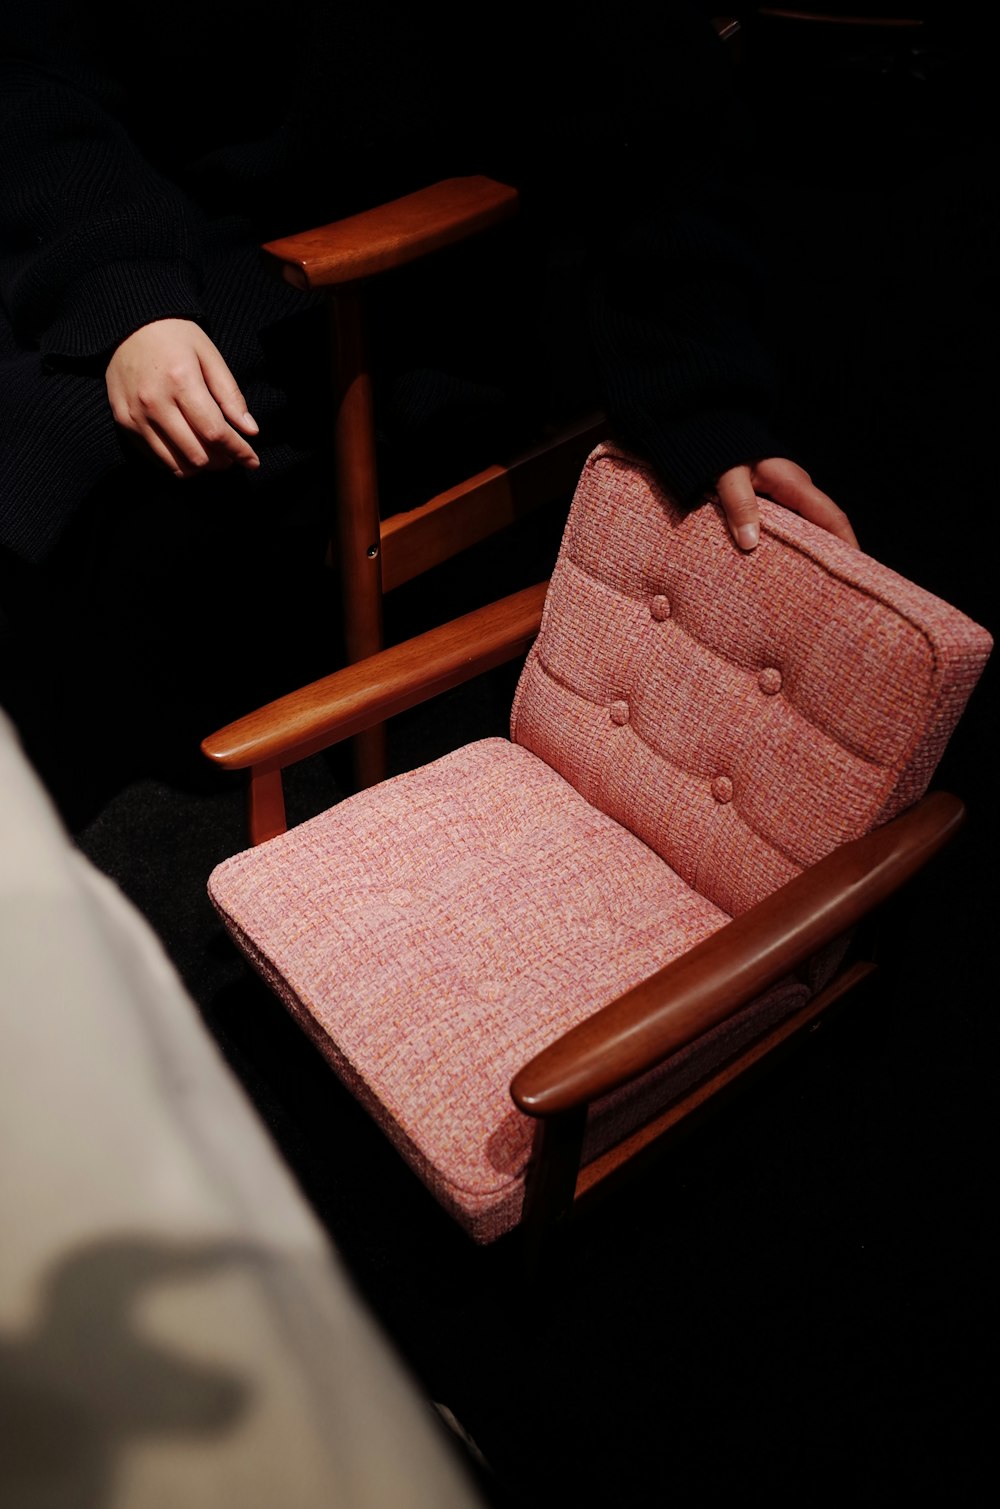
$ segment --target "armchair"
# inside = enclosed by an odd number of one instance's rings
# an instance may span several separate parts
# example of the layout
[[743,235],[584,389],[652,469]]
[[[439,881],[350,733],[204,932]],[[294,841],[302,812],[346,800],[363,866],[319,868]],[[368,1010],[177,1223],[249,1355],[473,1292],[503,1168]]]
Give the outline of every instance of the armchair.
[[[218,766],[249,771],[252,847],[217,866],[208,890],[231,935],[431,1191],[477,1242],[489,1242],[522,1223],[535,1239],[845,995],[874,969],[848,953],[851,930],[943,846],[963,819],[958,798],[924,792],[992,647],[989,635],[954,608],[784,509],[762,503],[762,544],[749,556],[735,548],[718,510],[679,511],[642,464],[607,443],[590,455],[577,487],[552,580],[336,673],[209,736],[202,749]],[[350,798],[285,833],[280,768],[524,651],[534,637],[513,701],[510,741],[486,738]]]
[[[439,181],[407,196],[328,225],[265,244],[263,251],[287,280],[302,288],[327,293],[333,352],[334,463],[331,543],[337,571],[345,650],[351,663],[383,648],[383,596],[560,497],[568,501],[583,461],[605,431],[604,416],[595,410],[558,425],[544,425],[532,440],[498,454],[490,464],[413,505],[383,514],[377,459],[377,432],[368,331],[369,292],[385,277],[504,225],[517,216],[519,196],[515,188],[480,175]],[[384,729],[376,724],[356,737],[355,774],[359,785],[369,785],[385,774]]]
[[[381,494],[370,334],[371,307],[400,272],[511,224],[520,214],[519,191],[507,184],[476,174],[446,179],[347,218],[268,242],[261,250],[276,272],[297,287],[327,295],[331,328],[333,377],[331,557],[336,564],[346,658],[352,663],[382,649],[384,596],[549,504],[568,505],[584,459],[607,432],[606,416],[596,408],[533,416],[533,431],[496,450],[473,475],[454,477],[445,488],[390,512]],[[384,729],[377,723],[355,738],[356,784],[367,786],[385,775]],[[736,56],[741,25],[733,14],[712,17],[714,32]],[[463,269],[456,276],[463,290],[470,279]]]

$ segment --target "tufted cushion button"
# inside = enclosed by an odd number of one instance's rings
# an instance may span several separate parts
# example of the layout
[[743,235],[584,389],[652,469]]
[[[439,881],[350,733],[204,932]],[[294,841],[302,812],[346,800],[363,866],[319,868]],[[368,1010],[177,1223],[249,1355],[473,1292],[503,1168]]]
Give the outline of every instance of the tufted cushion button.
[[612,722],[617,725],[623,725],[628,722],[630,713],[628,703],[622,699],[611,704],[610,709],[610,717]]
[[762,692],[768,695],[773,695],[780,691],[782,684],[782,674],[776,667],[766,667],[760,671],[758,678],[758,684]]
[[711,792],[716,801],[722,804],[727,803],[733,799],[733,788],[731,779],[723,774],[714,778],[711,784]]
[[386,898],[389,903],[396,906],[407,906],[411,904],[413,900],[412,892],[408,889],[403,887],[398,887],[389,891]]
[[652,618],[657,621],[662,621],[670,617],[671,611],[671,605],[669,599],[663,595],[656,595],[651,599],[650,606],[650,610]]

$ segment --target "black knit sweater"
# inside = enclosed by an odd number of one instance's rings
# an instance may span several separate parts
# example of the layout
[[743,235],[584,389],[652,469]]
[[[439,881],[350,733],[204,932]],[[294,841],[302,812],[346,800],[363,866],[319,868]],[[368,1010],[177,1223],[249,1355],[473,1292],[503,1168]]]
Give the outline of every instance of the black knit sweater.
[[[3,26],[0,99],[0,544],[32,561],[46,558],[74,512],[102,478],[130,463],[107,405],[103,371],[118,342],[150,320],[182,316],[203,325],[233,370],[260,425],[261,470],[245,477],[247,488],[269,489],[308,465],[323,424],[317,400],[317,301],[274,278],[258,253],[261,240],[328,221],[452,173],[485,172],[517,183],[524,193],[524,238],[544,252],[548,273],[525,330],[524,373],[537,369],[532,340],[571,286],[550,342],[570,330],[619,439],[650,459],[672,492],[690,501],[725,468],[777,450],[768,428],[775,378],[754,324],[758,283],[731,168],[740,152],[727,59],[706,18],[687,5],[547,8],[511,4],[471,21],[468,7],[302,4],[281,24],[270,5],[177,3],[167,12],[136,12],[125,32],[113,8],[34,0]],[[426,411],[432,394],[487,390],[459,369],[397,386]],[[517,274],[503,239],[489,269],[498,308],[515,301]]]

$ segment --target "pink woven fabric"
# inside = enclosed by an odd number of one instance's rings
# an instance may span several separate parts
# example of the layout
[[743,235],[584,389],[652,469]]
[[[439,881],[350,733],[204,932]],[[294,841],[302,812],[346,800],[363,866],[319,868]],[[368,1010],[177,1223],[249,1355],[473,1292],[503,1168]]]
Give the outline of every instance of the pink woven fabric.
[[506,740],[484,740],[354,797],[268,843],[224,861],[211,876],[209,893],[233,934],[429,1187],[478,1240],[490,1240],[518,1220],[534,1124],[512,1107],[509,1080],[535,1053],[618,994],[725,923],[727,917],[681,882],[644,843],[589,805],[545,763]]
[[526,662],[512,709],[512,737],[552,765],[590,801],[642,838],[697,891],[735,916],[837,846],[896,814],[923,793],[991,648],[990,636],[957,610],[783,508],[762,503],[762,544],[748,555],[734,546],[716,508],[679,512],[646,469],[609,445],[592,454],[581,477],[548,596],[541,633]]
[[[349,799],[316,819],[217,867],[209,892],[234,937],[429,1188],[478,1241],[491,1241],[519,1220],[534,1126],[510,1102],[509,1080],[537,1051],[842,842],[883,821],[922,793],[990,649],[989,636],[954,609],[783,510],[763,505],[763,543],[748,557],[734,548],[716,511],[678,514],[642,468],[609,446],[589,459],[573,504],[539,636],[521,676],[512,713],[513,741],[485,740]],[[590,1109],[584,1158],[594,1157],[806,1000],[837,964],[839,944],[697,1043]]]

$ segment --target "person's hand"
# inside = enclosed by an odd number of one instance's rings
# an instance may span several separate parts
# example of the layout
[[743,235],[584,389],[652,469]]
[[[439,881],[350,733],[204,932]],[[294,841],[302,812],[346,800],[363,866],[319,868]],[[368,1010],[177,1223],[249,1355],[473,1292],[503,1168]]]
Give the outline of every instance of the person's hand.
[[717,479],[714,495],[722,506],[733,538],[742,550],[753,550],[759,542],[759,520],[758,495],[766,497],[832,533],[857,549],[858,541],[846,515],[831,498],[814,485],[808,473],[790,459],[771,457],[752,464],[733,467]]
[[221,471],[236,465],[255,470],[260,460],[245,436],[258,434],[258,427],[228,366],[207,334],[193,321],[172,318],[152,322],[134,332],[117,347],[106,369],[107,392],[115,421],[176,476],[183,479],[204,471]]

